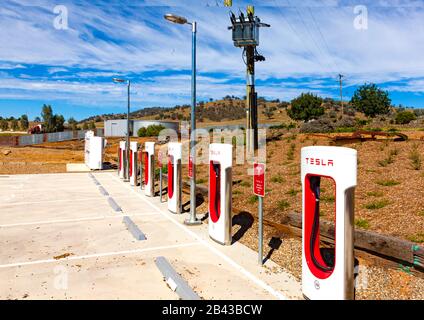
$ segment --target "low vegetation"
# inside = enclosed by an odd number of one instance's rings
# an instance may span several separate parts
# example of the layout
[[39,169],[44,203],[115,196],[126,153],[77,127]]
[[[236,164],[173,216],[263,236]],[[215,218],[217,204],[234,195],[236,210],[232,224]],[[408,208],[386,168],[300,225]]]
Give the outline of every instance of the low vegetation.
[[255,195],[252,196],[248,198],[248,202],[249,204],[253,204],[257,202],[258,201],[258,197]]
[[275,175],[277,176],[273,176],[271,179],[271,182],[275,183],[279,183],[280,184],[285,182],[284,178],[280,175]]
[[284,210],[290,207],[290,203],[288,201],[284,200],[281,200],[277,202],[277,205],[278,209],[283,210]]
[[413,144],[412,148],[409,154],[409,158],[411,162],[411,166],[413,170],[420,170],[422,165],[422,157],[419,151],[418,150],[418,146],[417,144]]
[[412,235],[408,236],[408,239],[413,242],[420,243],[424,243],[424,233],[419,233]]
[[369,197],[381,197],[385,194],[382,192],[377,191],[373,191],[371,192],[367,192],[366,196],[367,195]]
[[355,219],[355,226],[356,226],[363,229],[369,229],[370,225],[368,221],[365,219],[357,218],[359,219]]
[[400,184],[401,183],[397,181],[392,179],[388,179],[390,180],[380,180],[376,182],[379,185],[389,187],[391,186],[395,186]]
[[366,209],[371,210],[375,210],[383,208],[390,204],[391,203],[387,200],[383,199],[383,200],[376,201],[368,203],[365,206]]

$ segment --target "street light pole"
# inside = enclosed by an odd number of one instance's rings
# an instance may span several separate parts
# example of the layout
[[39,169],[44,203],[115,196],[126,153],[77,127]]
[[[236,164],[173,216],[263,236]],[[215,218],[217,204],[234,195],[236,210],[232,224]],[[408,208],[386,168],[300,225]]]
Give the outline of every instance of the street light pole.
[[190,190],[190,218],[184,221],[186,225],[197,225],[201,224],[201,221],[197,219],[196,214],[197,197],[196,196],[196,105],[197,101],[196,96],[196,45],[197,23],[192,21],[192,76],[191,87],[192,95],[191,118],[191,124],[190,147],[190,156],[192,168],[192,172]]
[[184,17],[179,16],[171,14],[167,14],[163,17],[167,20],[173,23],[182,24],[188,24],[192,26],[192,63],[191,96],[191,123],[190,146],[190,161],[189,165],[192,165],[192,173],[190,183],[190,217],[183,222],[187,225],[199,225],[203,222],[196,217],[196,147],[196,46],[197,24],[196,22],[190,22]]
[[130,170],[129,166],[130,152],[130,90],[131,82],[129,79],[127,85],[128,97],[127,116],[127,128],[126,145],[127,143],[126,152],[127,156],[126,158],[127,160],[125,177],[125,181],[128,182],[130,181]]
[[129,182],[130,178],[130,173],[129,175],[130,170],[129,166],[130,152],[130,93],[131,81],[129,80],[121,79],[117,78],[113,78],[113,82],[118,83],[126,83],[127,85],[127,102],[128,100],[127,109],[127,122],[126,143],[126,158],[124,162],[124,180],[125,182]]

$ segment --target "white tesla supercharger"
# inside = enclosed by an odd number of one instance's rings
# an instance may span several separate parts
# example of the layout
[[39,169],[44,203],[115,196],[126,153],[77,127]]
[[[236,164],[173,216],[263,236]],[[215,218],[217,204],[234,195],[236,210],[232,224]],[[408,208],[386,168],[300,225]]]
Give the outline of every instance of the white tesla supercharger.
[[103,170],[103,160],[105,144],[105,139],[102,137],[95,136],[93,131],[88,131],[85,135],[85,163],[89,169],[94,170]]
[[144,175],[145,191],[145,195],[150,197],[154,197],[155,195],[155,143],[153,142],[146,142],[145,145],[145,151],[144,155],[145,157],[144,161],[145,165]]
[[219,243],[225,245],[231,245],[232,241],[232,148],[233,148],[231,144],[226,144],[214,143],[209,146],[209,221],[208,225],[210,238]]
[[125,172],[125,168],[126,150],[126,141],[120,141],[118,153],[118,173],[120,178],[123,179],[124,179]]
[[182,213],[182,171],[181,165],[182,157],[182,143],[169,143],[168,146],[168,210],[173,213],[180,214]]
[[[303,224],[302,249],[302,290],[305,298],[313,300],[333,300],[354,299],[354,193],[357,182],[357,150],[341,147],[334,147],[318,146],[316,147],[306,147],[301,150],[301,174],[303,202],[302,217]],[[323,179],[328,179],[335,189],[334,200],[335,239],[333,248],[323,248],[320,244],[320,203],[321,183]]]
[[130,174],[129,172],[130,178],[130,185],[133,186],[137,186],[138,184],[138,150],[139,146],[138,142],[130,142]]

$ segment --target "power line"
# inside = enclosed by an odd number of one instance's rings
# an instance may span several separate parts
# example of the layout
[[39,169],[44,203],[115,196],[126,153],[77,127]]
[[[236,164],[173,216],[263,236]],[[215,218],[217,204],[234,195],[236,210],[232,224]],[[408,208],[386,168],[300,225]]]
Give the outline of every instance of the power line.
[[336,70],[339,70],[340,72],[340,69],[337,63],[331,54],[331,51],[325,38],[322,32],[320,27],[315,18],[310,7],[308,7],[309,12],[318,31],[321,37],[329,55],[331,59],[331,61],[336,68]]
[[[297,7],[298,6],[294,6],[295,9],[303,25],[309,36],[322,55],[324,57],[325,57],[325,53],[323,52],[321,48],[316,41],[310,30],[306,24],[304,19]],[[325,63],[329,69],[331,69],[334,73],[335,71],[330,65],[327,61]],[[291,7],[290,0],[287,0],[287,1]]]
[[[276,0],[273,0],[275,4],[275,5],[280,12],[283,19],[289,27],[294,35],[298,38],[301,43],[306,43],[301,37],[299,33],[295,30],[295,28],[285,16],[280,7],[276,2]],[[304,47],[311,57],[315,57],[317,60],[318,64],[322,65],[319,58],[309,47],[310,46],[306,46]]]

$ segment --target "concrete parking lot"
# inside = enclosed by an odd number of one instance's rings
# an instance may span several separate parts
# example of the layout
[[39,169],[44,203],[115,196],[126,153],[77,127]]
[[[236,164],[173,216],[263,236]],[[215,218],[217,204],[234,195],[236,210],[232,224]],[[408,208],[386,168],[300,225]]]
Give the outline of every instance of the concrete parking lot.
[[[180,299],[165,281],[155,262],[156,257],[164,256],[194,291],[203,299],[301,299],[300,283],[270,260],[263,267],[257,266],[257,253],[239,243],[224,247],[209,239],[206,224],[199,227],[187,227],[182,223],[186,215],[174,215],[168,212],[166,203],[160,203],[159,198],[147,198],[139,189],[121,181],[113,171],[92,174],[123,211],[115,211],[88,173],[31,175],[0,176],[0,299]],[[121,220],[127,215],[148,238],[142,241],[136,240]]]

